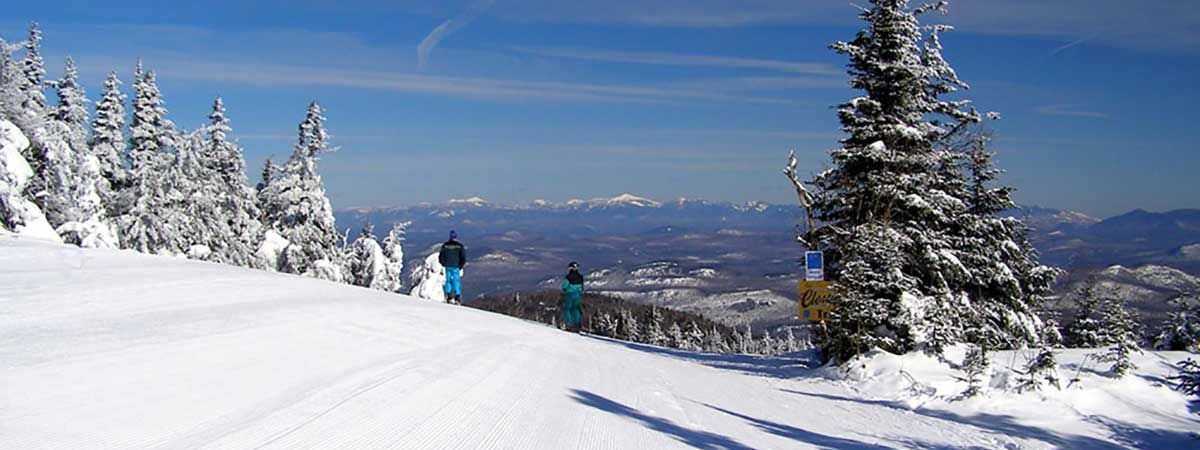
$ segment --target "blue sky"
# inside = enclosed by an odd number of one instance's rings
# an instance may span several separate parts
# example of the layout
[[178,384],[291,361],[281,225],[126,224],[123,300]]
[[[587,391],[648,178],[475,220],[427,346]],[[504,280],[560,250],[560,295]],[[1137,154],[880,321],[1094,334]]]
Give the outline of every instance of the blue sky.
[[[804,173],[822,171],[840,133],[831,107],[855,94],[845,87],[844,60],[827,49],[829,42],[851,38],[857,29],[854,10],[845,1],[748,0],[473,1],[205,2],[23,2],[7,6],[0,32],[8,40],[22,39],[29,20],[41,22],[50,74],[58,75],[65,55],[75,56],[93,100],[107,71],[115,70],[127,81],[137,57],[157,73],[173,120],[186,129],[201,125],[214,95],[223,96],[254,178],[265,157],[287,158],[307,101],[316,98],[325,106],[338,153],[325,157],[321,167],[334,207],[400,205],[479,195],[493,201],[511,203],[633,193],[659,199],[683,197],[735,201],[793,202],[794,193],[780,172],[790,149],[796,149]],[[1191,0],[1132,2],[1113,0],[957,0],[943,20],[959,28],[944,38],[947,56],[972,88],[967,94],[981,110],[1001,112],[994,148],[1019,201],[1107,216],[1140,207],[1151,211],[1200,206],[1200,136],[1193,112],[1200,97],[1200,11]]]

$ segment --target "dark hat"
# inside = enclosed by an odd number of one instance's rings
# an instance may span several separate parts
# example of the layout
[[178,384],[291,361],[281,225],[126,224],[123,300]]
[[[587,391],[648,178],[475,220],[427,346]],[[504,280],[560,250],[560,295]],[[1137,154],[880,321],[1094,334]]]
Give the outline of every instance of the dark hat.
[[456,231],[455,230],[451,230],[449,233],[449,237],[452,241],[453,240],[457,239],[458,235]]
[[577,269],[579,268],[579,264],[576,262],[571,262],[568,264],[568,268],[571,269]]

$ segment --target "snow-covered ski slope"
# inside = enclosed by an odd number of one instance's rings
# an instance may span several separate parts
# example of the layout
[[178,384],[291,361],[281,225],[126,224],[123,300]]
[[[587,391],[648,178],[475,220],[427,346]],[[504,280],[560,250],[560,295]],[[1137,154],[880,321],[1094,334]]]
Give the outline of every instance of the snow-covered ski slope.
[[[833,369],[806,370],[783,359],[716,356],[671,351],[575,335],[490,313],[298,277],[121,251],[87,250],[0,235],[0,449],[639,449],[962,448],[1118,448],[1122,447],[1197,448],[1187,432],[1198,429],[1182,398],[1162,389],[1150,392],[1146,410],[1113,417],[1073,415],[1014,417],[988,411],[986,401],[945,409],[917,407],[878,395],[885,382],[853,382],[832,375]],[[1024,409],[1005,397],[1003,412],[1060,407],[1058,403],[1033,397]]]

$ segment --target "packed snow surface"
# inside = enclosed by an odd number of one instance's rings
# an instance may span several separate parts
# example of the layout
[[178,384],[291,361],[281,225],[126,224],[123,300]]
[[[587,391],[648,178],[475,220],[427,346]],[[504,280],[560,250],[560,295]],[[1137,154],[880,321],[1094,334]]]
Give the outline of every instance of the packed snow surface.
[[1183,397],[1155,383],[1179,354],[1145,354],[1134,377],[1112,382],[1085,371],[1082,387],[1050,394],[1015,394],[995,390],[982,399],[958,402],[948,399],[961,388],[934,360],[880,354],[862,361],[852,370],[805,368],[800,359],[708,355],[629,344],[578,335],[481,311],[306,278],[122,251],[78,248],[12,237],[0,237],[0,449],[611,449],[996,448],[1196,448],[1190,433],[1200,428]]

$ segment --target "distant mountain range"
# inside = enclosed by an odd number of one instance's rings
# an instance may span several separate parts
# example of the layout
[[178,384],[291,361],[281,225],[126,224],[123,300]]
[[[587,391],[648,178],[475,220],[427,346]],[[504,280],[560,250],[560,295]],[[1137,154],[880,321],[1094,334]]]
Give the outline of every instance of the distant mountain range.
[[[793,307],[803,247],[793,244],[797,225],[803,221],[803,213],[796,205],[776,205],[759,202],[735,203],[686,199],[662,202],[623,193],[617,197],[557,202],[539,200],[523,205],[501,205],[477,197],[398,208],[356,208],[336,212],[337,225],[354,235],[365,221],[385,230],[394,222],[411,222],[405,247],[409,267],[434,250],[452,228],[457,230],[467,246],[470,259],[465,280],[467,297],[554,288],[568,261],[580,261],[596,289],[634,302],[665,305],[700,313],[728,324],[748,322],[763,326],[784,325]],[[1022,207],[1006,214],[1023,218],[1031,228],[1031,238],[1045,263],[1069,270],[1059,289],[1065,294],[1087,275],[1117,265],[1137,270],[1146,265],[1165,266],[1200,276],[1200,209],[1153,213],[1140,210],[1102,220],[1076,212],[1040,207]],[[1175,288],[1143,278],[1128,292],[1148,294],[1138,301],[1149,318],[1159,319],[1165,311],[1159,304]],[[1132,286],[1131,278],[1113,274],[1106,282]]]

